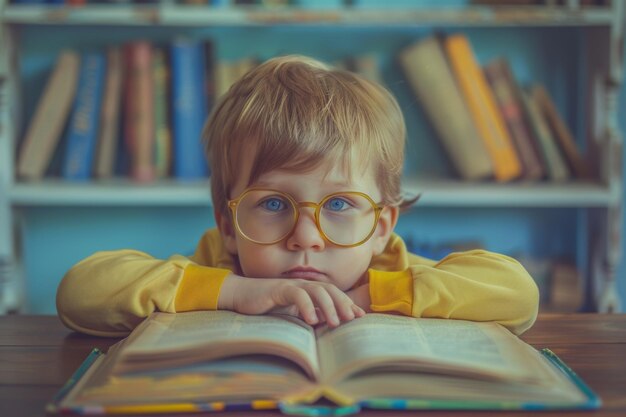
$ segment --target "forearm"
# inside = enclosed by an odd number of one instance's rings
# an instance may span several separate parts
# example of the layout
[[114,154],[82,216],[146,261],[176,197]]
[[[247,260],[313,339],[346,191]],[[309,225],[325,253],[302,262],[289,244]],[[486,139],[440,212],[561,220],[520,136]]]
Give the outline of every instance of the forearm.
[[434,266],[414,265],[402,272],[390,273],[374,271],[370,273],[370,292],[373,311],[394,311],[417,317],[436,317],[482,321],[495,321],[503,325],[516,334],[521,334],[530,327],[536,318],[539,298],[537,287],[532,278],[518,262],[509,257],[484,251],[472,251],[464,253],[450,255]]
[[221,286],[218,296],[217,305],[217,309],[222,310],[235,310],[234,306],[234,302],[235,292],[237,288],[237,279],[241,277],[231,273],[226,276]]
[[191,263],[188,259],[181,257],[173,258],[167,261],[155,259],[144,253],[128,250],[99,252],[83,260],[70,269],[61,282],[57,294],[57,308],[60,319],[69,327],[81,332],[103,336],[124,336],[153,311],[175,312],[175,295],[184,274],[185,267]]

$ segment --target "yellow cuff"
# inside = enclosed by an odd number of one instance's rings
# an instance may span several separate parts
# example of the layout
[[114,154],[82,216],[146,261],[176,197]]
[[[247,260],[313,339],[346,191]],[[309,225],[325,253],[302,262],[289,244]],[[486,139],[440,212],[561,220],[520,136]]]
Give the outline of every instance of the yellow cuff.
[[395,311],[407,316],[411,316],[412,311],[413,293],[413,279],[409,270],[395,272],[381,271],[369,269],[369,286],[371,302],[371,310],[377,312]]
[[223,281],[231,271],[223,269],[201,266],[194,264],[190,264],[185,268],[183,277],[179,285],[175,301],[175,310],[178,312],[200,310],[216,310],[220,291]]

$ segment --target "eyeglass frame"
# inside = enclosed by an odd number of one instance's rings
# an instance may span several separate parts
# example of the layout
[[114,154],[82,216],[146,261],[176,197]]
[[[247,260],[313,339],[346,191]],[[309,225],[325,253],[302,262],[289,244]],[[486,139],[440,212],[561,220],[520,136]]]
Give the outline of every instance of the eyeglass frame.
[[[292,234],[296,227],[300,216],[300,208],[315,208],[314,215],[315,224],[320,234],[326,241],[343,248],[350,248],[362,245],[371,238],[377,227],[381,212],[385,207],[376,202],[368,195],[362,192],[356,191],[345,191],[335,192],[327,195],[318,203],[307,201],[297,202],[292,196],[285,192],[279,190],[268,188],[249,188],[245,190],[236,198],[227,201],[232,214],[235,230],[246,239],[254,243],[262,245],[272,245],[280,242]],[[294,208],[294,216],[293,225],[290,231],[280,238],[271,242],[261,242],[253,239],[248,236],[240,229],[237,217],[237,209],[240,201],[249,193],[256,191],[267,191],[276,193],[285,196],[290,202]],[[375,217],[372,224],[372,228],[365,238],[358,242],[353,244],[341,244],[336,242],[329,238],[323,230],[320,224],[320,214],[321,208],[327,201],[336,196],[346,194],[356,194],[366,199],[371,205],[375,212]]]

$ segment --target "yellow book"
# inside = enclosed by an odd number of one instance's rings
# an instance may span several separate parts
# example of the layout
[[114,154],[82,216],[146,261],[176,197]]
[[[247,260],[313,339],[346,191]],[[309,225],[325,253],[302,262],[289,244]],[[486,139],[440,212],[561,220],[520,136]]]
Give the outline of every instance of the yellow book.
[[494,96],[481,69],[474,56],[471,46],[467,37],[461,34],[457,34],[446,37],[445,42],[445,47],[452,69],[469,109],[470,113],[483,140],[493,163],[495,180],[502,182],[512,180],[520,176],[522,168],[518,157],[501,115],[498,110]]

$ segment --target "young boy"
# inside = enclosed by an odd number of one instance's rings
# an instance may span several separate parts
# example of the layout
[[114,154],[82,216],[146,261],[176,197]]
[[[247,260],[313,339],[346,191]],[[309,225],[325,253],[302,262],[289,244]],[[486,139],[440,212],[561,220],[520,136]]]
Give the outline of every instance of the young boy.
[[212,170],[211,185],[217,229],[206,231],[191,259],[176,255],[167,260],[157,260],[142,252],[127,250],[97,253],[76,264],[66,275],[58,288],[57,309],[64,324],[77,331],[104,336],[124,336],[154,310],[169,312],[226,309],[248,314],[260,314],[280,310],[300,315],[309,324],[326,322],[333,327],[372,311],[423,317],[438,317],[498,322],[518,334],[532,326],[538,310],[538,290],[533,280],[518,262],[505,256],[480,250],[452,254],[437,263],[408,253],[401,238],[393,233],[403,201],[399,184],[404,154],[405,126],[397,101],[382,87],[353,74],[329,68],[310,58],[288,56],[269,60],[241,78],[216,105],[203,133]]

